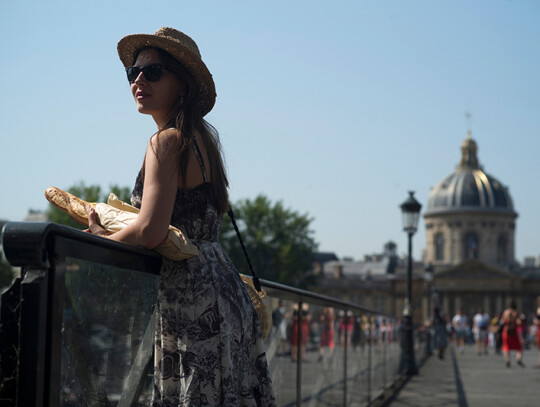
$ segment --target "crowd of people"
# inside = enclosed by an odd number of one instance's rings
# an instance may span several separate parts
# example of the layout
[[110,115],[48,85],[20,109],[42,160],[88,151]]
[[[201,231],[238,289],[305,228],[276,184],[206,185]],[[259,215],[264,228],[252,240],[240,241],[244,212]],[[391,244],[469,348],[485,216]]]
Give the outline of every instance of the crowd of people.
[[536,345],[538,349],[538,361],[534,368],[540,368],[540,296],[538,302],[536,311],[528,316],[524,313],[518,311],[515,300],[510,301],[507,308],[492,317],[480,307],[470,320],[460,308],[452,318],[446,315],[439,307],[435,307],[433,319],[426,324],[431,327],[434,335],[434,344],[440,359],[444,359],[444,353],[449,341],[455,344],[460,353],[464,353],[467,344],[475,345],[476,353],[480,356],[489,354],[491,349],[493,353],[504,356],[506,366],[511,368],[511,356],[514,351],[517,365],[525,367],[522,357],[523,351]]
[[358,315],[350,311],[337,310],[331,307],[318,308],[312,312],[309,308],[308,304],[304,303],[300,312],[297,304],[292,305],[289,310],[282,302],[273,314],[274,333],[279,336],[280,343],[278,347],[278,354],[290,354],[292,361],[296,361],[300,352],[303,362],[310,362],[306,357],[306,349],[318,352],[318,361],[330,359],[334,356],[334,349],[338,346],[342,348],[346,346],[354,351],[365,349],[366,345],[372,345],[375,351],[380,351],[385,343],[390,343],[397,340],[399,325],[393,321],[382,317],[366,315]]
[[[307,304],[303,304],[301,324],[298,324],[299,311],[296,304],[288,311],[282,302],[274,314],[274,329],[279,331],[281,355],[290,353],[291,359],[296,362],[299,348],[302,361],[310,361],[306,356],[306,348],[318,354],[318,362],[333,357],[335,347],[347,347],[353,350],[364,349],[366,345],[371,345],[376,352],[381,350],[384,344],[399,341],[399,321],[386,318],[367,315],[357,315],[350,311],[336,310],[330,307],[316,308],[312,313]],[[424,340],[426,331],[430,330],[438,357],[444,360],[446,347],[453,342],[460,353],[464,353],[467,346],[473,346],[478,356],[487,355],[491,353],[504,356],[506,366],[511,367],[511,356],[514,351],[517,365],[525,367],[522,357],[524,350],[534,346],[538,347],[539,359],[535,368],[540,368],[540,297],[538,297],[538,307],[535,313],[528,316],[519,312],[514,301],[510,301],[508,307],[497,315],[491,316],[480,307],[470,318],[459,309],[453,317],[446,315],[440,306],[435,306],[432,318],[418,330]],[[299,341],[299,325],[301,332],[301,341]]]

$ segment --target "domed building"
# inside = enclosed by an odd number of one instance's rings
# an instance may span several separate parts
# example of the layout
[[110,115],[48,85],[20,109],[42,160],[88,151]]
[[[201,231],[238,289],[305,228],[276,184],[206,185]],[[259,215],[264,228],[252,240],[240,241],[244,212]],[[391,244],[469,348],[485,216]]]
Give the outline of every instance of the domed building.
[[480,307],[492,316],[504,309],[510,300],[516,300],[521,310],[533,309],[535,298],[540,287],[540,282],[537,275],[524,273],[515,260],[515,234],[517,214],[507,186],[494,177],[484,171],[477,158],[478,146],[469,133],[461,145],[461,160],[453,173],[445,177],[431,189],[424,214],[426,233],[425,265],[434,272],[433,283],[443,310],[452,317],[460,308],[470,319]]
[[461,160],[455,171],[441,180],[430,192],[426,210],[424,214],[426,229],[426,244],[425,261],[435,266],[450,266],[459,264],[470,259],[475,259],[484,263],[508,271],[514,267],[515,221],[518,216],[514,209],[512,199],[507,188],[497,179],[484,171],[477,158],[477,146],[470,133],[461,145],[462,155]]

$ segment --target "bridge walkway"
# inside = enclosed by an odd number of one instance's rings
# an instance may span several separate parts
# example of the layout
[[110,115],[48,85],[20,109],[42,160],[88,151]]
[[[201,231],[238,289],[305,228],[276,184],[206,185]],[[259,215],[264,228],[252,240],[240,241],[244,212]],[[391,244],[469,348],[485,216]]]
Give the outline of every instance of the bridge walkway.
[[535,368],[538,358],[538,351],[534,346],[523,352],[524,369],[517,365],[514,351],[511,356],[511,367],[507,368],[502,355],[494,354],[492,350],[489,355],[478,355],[474,346],[468,346],[462,354],[453,345],[446,349],[445,360],[440,360],[435,354],[427,360],[421,368],[419,374],[408,379],[401,389],[385,406],[396,407],[423,407],[432,406],[445,407],[449,406],[468,407],[481,407],[485,406],[496,407],[519,407],[540,406],[540,369]]

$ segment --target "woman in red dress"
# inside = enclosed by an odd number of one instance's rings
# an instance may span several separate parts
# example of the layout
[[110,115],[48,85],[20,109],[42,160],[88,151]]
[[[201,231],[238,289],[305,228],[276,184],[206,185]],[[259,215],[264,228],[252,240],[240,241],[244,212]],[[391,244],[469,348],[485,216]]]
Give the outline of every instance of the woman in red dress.
[[298,350],[298,345],[300,345],[300,349],[301,353],[302,361],[306,361],[306,346],[309,335],[309,328],[310,318],[308,308],[308,304],[304,303],[301,310],[302,314],[301,331],[302,338],[301,339],[301,344],[299,344],[298,336],[298,308],[296,303],[295,308],[293,312],[293,319],[291,337],[291,359],[296,362],[297,358]]
[[539,357],[538,362],[535,368],[540,368],[540,296],[538,297],[537,298],[537,306],[535,322],[536,328],[536,341],[539,353],[538,356]]
[[328,347],[328,356],[331,358],[333,355],[333,351],[335,346],[334,335],[335,337],[334,324],[334,309],[330,307],[325,307],[322,311],[320,318],[320,352],[319,361],[323,360],[324,354],[324,349]]
[[340,311],[340,315],[341,319],[339,328],[340,344],[343,348],[344,346],[350,347],[351,339],[353,330],[354,316],[352,311],[348,310],[349,311]]
[[515,349],[517,364],[524,368],[522,360],[521,326],[521,320],[517,311],[515,301],[512,300],[508,308],[502,313],[501,322],[503,324],[502,339],[502,349],[507,367],[510,367],[510,357],[509,352]]

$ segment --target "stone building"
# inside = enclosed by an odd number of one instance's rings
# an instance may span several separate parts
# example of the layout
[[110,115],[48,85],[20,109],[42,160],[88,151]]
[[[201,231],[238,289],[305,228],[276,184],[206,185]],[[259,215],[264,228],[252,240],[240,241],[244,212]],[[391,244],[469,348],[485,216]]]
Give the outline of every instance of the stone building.
[[526,275],[515,260],[515,231],[517,215],[508,188],[496,178],[485,172],[478,160],[478,146],[469,133],[461,146],[462,157],[459,164],[453,173],[445,177],[431,189],[426,209],[424,213],[426,232],[425,263],[433,266],[434,274],[432,285],[437,291],[443,309],[452,316],[459,308],[471,318],[480,307],[493,316],[505,308],[510,300],[515,299],[521,311],[533,310],[536,296],[540,294],[540,281],[537,277],[538,273],[533,272]]
[[477,159],[477,144],[471,137],[470,132],[461,145],[462,153],[461,161],[454,172],[441,180],[431,191],[424,216],[426,231],[426,249],[425,261],[436,266],[451,266],[472,259],[509,271],[515,269],[514,250],[515,244],[514,233],[517,214],[514,210],[512,200],[507,187],[495,178],[484,171]]

